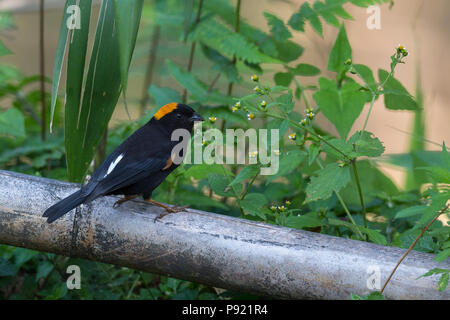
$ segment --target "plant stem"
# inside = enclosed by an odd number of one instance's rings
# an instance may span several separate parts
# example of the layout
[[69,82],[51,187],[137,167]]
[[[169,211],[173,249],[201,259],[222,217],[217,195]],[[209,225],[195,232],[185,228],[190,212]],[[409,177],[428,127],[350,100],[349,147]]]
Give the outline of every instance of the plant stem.
[[376,94],[372,94],[372,98],[369,110],[364,123],[362,130],[363,133],[366,129],[367,124],[373,108],[376,97]]
[[274,114],[270,113],[266,113],[267,115],[271,117],[289,121],[292,125],[298,128],[306,130],[310,134],[329,146],[329,147],[333,149],[342,155],[346,160],[350,161],[354,160],[337,148],[324,139],[322,136],[318,135],[312,130],[306,126],[302,126],[291,120],[286,116],[284,117]]
[[446,212],[450,205],[446,205],[445,207],[441,209],[435,217],[424,227],[419,235],[410,246],[406,252],[405,252],[396,265],[386,281],[379,293],[383,293],[387,285],[391,279],[397,269],[401,263],[412,250],[420,239],[433,223],[437,220],[439,216]]
[[252,179],[249,183],[246,189],[243,193],[240,198],[240,200],[243,200],[247,194],[250,188],[251,187],[258,176],[259,175],[259,171]]
[[[235,27],[235,33],[239,33],[240,27],[240,16],[241,0],[237,0],[236,11],[235,18],[236,16]],[[233,82],[229,82],[227,94],[230,96],[232,95],[233,86]],[[233,55],[233,57],[232,64],[235,65],[237,61],[237,59],[235,55]]]
[[142,89],[142,96],[140,106],[140,115],[143,116],[145,111],[145,107],[147,103],[149,97],[148,90],[152,83],[154,70],[155,70],[155,66],[157,51],[159,45],[160,33],[160,25],[155,25],[153,32],[150,46],[149,57],[146,74],[145,76],[144,85]]
[[294,77],[294,80],[297,86],[300,88],[301,92],[301,96],[303,99],[305,103],[306,108],[309,108],[310,106],[309,102],[306,96],[304,87],[302,86],[298,80]]
[[[361,239],[361,240],[365,241],[366,239],[361,232],[358,227],[351,214],[342,197],[338,191],[334,190],[333,190],[337,197],[341,205],[349,218],[349,219],[353,225],[354,225],[358,228],[355,229],[358,231],[358,235]],[[319,159],[316,159],[316,161],[320,168],[322,169],[324,168],[322,164]]]
[[[187,71],[191,73],[196,46],[196,41],[194,41],[191,46],[190,54],[189,58]],[[200,0],[195,21],[195,25],[197,25],[198,24],[200,20],[203,3],[203,0]],[[187,102],[187,91],[188,90],[184,89],[182,98],[182,102],[185,103]]]
[[354,160],[350,163],[352,163],[353,170],[357,187],[361,205],[362,209],[362,213],[364,225],[365,228],[367,228],[366,212],[361,185],[360,186],[360,181],[356,165],[356,161]]
[[212,91],[216,83],[219,79],[221,75],[221,73],[218,73],[211,83],[208,89],[208,93]]
[[44,80],[45,76],[45,59],[44,36],[44,0],[40,0],[40,26],[39,30],[40,40],[39,47],[40,45],[40,81],[41,103],[41,139],[46,141],[46,105],[45,88],[45,84]]

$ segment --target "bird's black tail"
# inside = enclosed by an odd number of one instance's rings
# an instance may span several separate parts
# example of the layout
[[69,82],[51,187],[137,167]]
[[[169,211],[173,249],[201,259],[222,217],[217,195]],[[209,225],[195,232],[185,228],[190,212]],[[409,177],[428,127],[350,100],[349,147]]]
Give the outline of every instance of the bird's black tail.
[[81,190],[79,190],[50,207],[44,212],[43,217],[48,217],[47,222],[50,223],[54,222],[56,220],[68,212],[82,203],[86,200],[87,196],[82,196]]

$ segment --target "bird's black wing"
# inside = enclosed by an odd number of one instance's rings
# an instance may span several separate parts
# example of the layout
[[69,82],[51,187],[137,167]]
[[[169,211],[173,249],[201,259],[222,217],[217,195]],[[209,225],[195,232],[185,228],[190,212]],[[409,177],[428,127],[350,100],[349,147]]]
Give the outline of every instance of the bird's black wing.
[[144,159],[135,158],[133,155],[128,155],[125,153],[118,163],[109,171],[110,167],[121,154],[115,155],[113,152],[96,171],[93,175],[90,182],[85,187],[83,191],[84,193],[88,194],[88,201],[93,200],[98,197],[109,193],[124,187],[131,185],[144,178],[163,169],[166,165],[168,159],[157,157],[151,157]]

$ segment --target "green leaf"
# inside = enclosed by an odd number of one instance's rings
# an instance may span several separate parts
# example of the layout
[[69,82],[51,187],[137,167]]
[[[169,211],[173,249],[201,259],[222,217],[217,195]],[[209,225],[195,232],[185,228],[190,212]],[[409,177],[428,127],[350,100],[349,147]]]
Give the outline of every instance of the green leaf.
[[176,91],[170,88],[164,87],[160,87],[156,85],[152,84],[148,90],[149,94],[152,96],[155,101],[157,106],[163,106],[169,103],[181,101],[181,95]]
[[289,113],[293,110],[294,106],[294,104],[293,97],[291,93],[287,93],[289,94],[284,94],[277,97],[276,102],[280,103],[279,104],[280,109],[282,109],[285,113]]
[[18,270],[16,266],[8,260],[1,257],[0,258],[0,277],[6,277],[15,276]]
[[441,167],[419,167],[417,169],[426,171],[436,183],[443,183],[450,184],[450,171],[445,169]]
[[450,154],[447,150],[447,148],[445,142],[443,142],[442,151],[442,156],[443,168],[450,171]]
[[40,278],[44,278],[47,277],[49,273],[53,270],[54,267],[53,264],[48,261],[43,261],[38,264],[38,267],[36,272],[36,276],[35,278],[37,282]]
[[[218,107],[216,108],[212,108],[208,109],[208,113],[209,112],[211,116],[215,116],[216,118],[226,120],[228,124],[229,123],[239,124],[245,127],[249,126],[248,125],[248,121],[246,116],[247,115],[242,112],[232,112],[229,107]],[[204,114],[204,116],[208,116],[208,114]]]
[[263,212],[263,208],[262,207],[267,204],[268,201],[264,194],[258,193],[250,193],[242,200],[239,203],[243,210],[249,215],[262,217],[260,218],[265,219],[265,216]]
[[404,218],[405,218],[422,214],[427,210],[427,207],[423,205],[417,205],[419,206],[415,206],[409,207],[399,211],[395,216],[395,219]]
[[434,260],[440,262],[440,263],[445,261],[446,260],[450,257],[450,248],[447,248],[438,253],[434,258]]
[[268,177],[266,183],[266,185],[270,183],[274,180],[280,177],[284,176],[288,174],[297,168],[306,159],[308,155],[305,151],[295,149],[287,152],[281,155],[279,162],[279,169],[277,173]]
[[372,157],[377,157],[381,156],[384,152],[385,148],[379,139],[374,136],[373,133],[366,131],[361,132],[359,131],[354,134],[349,140],[348,142],[353,148],[353,144],[354,146],[355,150],[354,157],[359,157],[363,156]]
[[254,177],[255,175],[259,174],[260,168],[256,165],[252,165],[248,166],[245,166],[234,179],[228,186],[233,186],[239,184],[244,181]]
[[234,56],[238,59],[246,61],[246,62],[255,64],[262,63],[280,63],[280,61],[261,52],[256,45],[248,41],[240,34],[232,31],[217,21],[212,19],[206,19],[198,25],[191,35],[193,41],[198,40],[205,45],[212,48],[217,51],[230,57]]
[[369,90],[370,90],[374,92],[377,90],[377,84],[374,77],[372,70],[368,67],[364,65],[360,64],[355,64],[357,65],[353,65],[354,68],[357,73],[362,79],[367,86]]
[[437,275],[441,274],[441,276],[438,283],[438,290],[440,291],[444,291],[448,287],[450,270],[446,269],[435,268],[433,269],[432,269],[423,275],[417,278],[418,279],[422,278],[423,277],[428,277],[433,275]]
[[114,0],[115,16],[116,25],[118,36],[118,40],[120,55],[120,69],[122,89],[125,98],[126,98],[126,94],[128,75],[129,68],[135,45],[140,21],[143,3],[143,0]]
[[216,103],[223,104],[230,104],[234,101],[230,97],[223,95],[219,93],[215,90],[210,92],[207,85],[195,77],[192,73],[182,70],[179,66],[175,65],[172,61],[166,59],[166,64],[168,68],[169,72],[175,79],[179,83],[192,95],[192,99],[199,101],[197,102],[205,103],[209,101]]
[[28,261],[39,254],[39,252],[33,250],[22,248],[17,248],[14,252],[15,261],[15,265],[19,268]]
[[275,43],[278,54],[277,58],[281,61],[287,63],[295,60],[299,58],[302,54],[304,50],[305,49],[301,46],[291,41],[278,41]]
[[[82,91],[84,62],[86,52],[89,29],[89,14],[80,7],[82,11],[81,18],[81,29],[76,29],[73,38],[70,43],[68,57],[66,91],[65,140],[69,180],[78,182],[82,180],[92,160],[98,145],[106,129],[115,107],[120,94],[121,86],[119,53],[117,28],[115,28],[114,7],[112,0],[102,1],[89,67],[85,79],[84,91]],[[81,93],[83,93],[82,101],[80,101]]]
[[228,187],[228,186],[231,181],[229,177],[222,174],[208,174],[208,180],[210,187],[217,195],[224,196],[230,196],[234,197],[236,196],[233,191],[233,187],[236,192],[239,195],[243,187],[239,184],[232,187]]
[[[77,1],[75,0],[66,0],[61,23],[60,32],[57,48],[53,71],[52,93],[51,100],[50,130],[52,133],[52,127],[57,97],[61,76],[63,64],[64,59],[67,47],[69,43],[69,30],[67,26],[67,22],[72,13],[67,11],[68,6],[76,5]],[[82,14],[80,18],[80,27],[86,28],[86,20],[89,25],[91,2],[86,0],[84,3],[81,3],[80,10],[88,10],[83,12],[90,13],[86,15]],[[84,68],[84,62],[79,68],[82,75]],[[85,54],[79,57],[84,59]],[[88,5],[85,9],[86,3]],[[75,32],[76,34],[80,32]]]
[[212,208],[216,208],[222,210],[228,211],[229,210],[228,206],[217,200],[209,197],[201,192],[190,190],[186,191],[184,190],[177,190],[176,195],[176,199],[177,203],[182,203],[185,205],[193,206],[195,208],[205,208],[203,209]]
[[338,90],[336,83],[332,80],[322,77],[319,79],[320,89],[313,96],[325,116],[336,128],[342,138],[345,140],[354,123],[361,113],[366,101],[366,97],[364,93],[359,91],[359,85],[353,81],[348,81]]
[[347,67],[345,64],[346,60],[352,59],[352,49],[349,43],[346,32],[345,26],[346,25],[342,24],[338,35],[329,57],[328,68],[329,71],[342,72]]
[[329,198],[334,191],[338,191],[349,183],[350,179],[350,172],[348,167],[341,167],[336,163],[332,163],[327,165],[324,169],[322,169],[317,172],[317,176],[311,177],[311,181],[308,185],[306,189],[307,198],[307,202],[311,202],[319,200],[325,200]]
[[270,27],[270,32],[274,37],[276,40],[283,41],[288,39],[292,37],[292,33],[288,30],[283,21],[276,16],[270,13],[266,12],[264,12],[264,17],[266,18],[267,22]]
[[384,93],[384,100],[386,108],[393,110],[417,110],[418,108],[417,102],[415,100],[398,80],[391,76],[390,77],[387,71],[380,69],[378,72],[379,79],[382,84],[384,83],[383,87]]
[[213,70],[225,75],[229,81],[235,83],[239,81],[240,77],[235,64],[232,59],[227,58],[218,52],[218,51],[204,45],[202,45],[202,51],[205,56],[214,63]]
[[320,74],[320,69],[312,65],[308,64],[299,64],[293,69],[291,69],[291,72],[296,75],[303,76],[315,76],[319,74]]
[[277,85],[288,87],[291,84],[293,77],[292,73],[288,72],[279,72],[274,75],[274,80]]
[[318,155],[320,150],[320,146],[316,144],[311,144],[309,150],[309,155],[308,164],[311,166],[313,162],[314,162]]
[[4,45],[4,44],[0,39],[0,56],[3,56],[8,55],[13,53]]
[[298,12],[291,16],[288,23],[293,29],[304,32],[305,21],[308,20],[317,33],[321,35],[323,34],[322,29],[322,24],[317,14],[310,6],[308,2],[305,2],[300,8]]
[[24,124],[25,120],[22,112],[15,108],[12,108],[0,113],[0,136],[4,135],[13,137],[24,138],[26,135],[25,130],[25,126]]
[[319,219],[317,218],[317,214],[315,213],[307,213],[307,214],[299,216],[295,215],[291,215],[286,218],[286,226],[289,227],[299,229],[309,228],[313,228],[318,227],[323,225],[323,222]]
[[330,225],[346,227],[351,230],[356,234],[358,233],[358,230],[367,235],[371,241],[377,244],[383,245],[387,245],[387,241],[385,236],[381,234],[378,230],[374,230],[357,225],[355,225],[349,222],[337,219],[329,219],[328,221]]
[[442,275],[438,283],[438,290],[440,291],[444,291],[448,287],[450,275],[449,273],[446,273]]
[[[214,164],[207,164],[203,163],[203,164],[194,165],[192,166],[183,173],[187,177],[191,177],[199,180],[204,179],[208,177],[208,174],[217,174],[222,175],[224,174],[224,168],[222,165]],[[229,175],[233,174],[227,170],[226,169],[225,173]]]
[[361,297],[361,296],[355,294],[351,294],[351,300],[386,300],[386,297],[381,293],[377,291],[373,291],[375,292],[371,292],[369,295]]

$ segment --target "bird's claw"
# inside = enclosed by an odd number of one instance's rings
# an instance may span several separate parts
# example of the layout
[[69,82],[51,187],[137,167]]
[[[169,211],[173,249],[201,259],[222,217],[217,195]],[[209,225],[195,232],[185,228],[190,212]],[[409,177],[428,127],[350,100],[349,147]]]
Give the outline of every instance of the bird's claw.
[[190,206],[174,206],[172,207],[168,207],[164,210],[166,211],[162,213],[155,218],[154,221],[155,222],[160,219],[161,219],[165,216],[172,213],[176,213],[185,211]]

